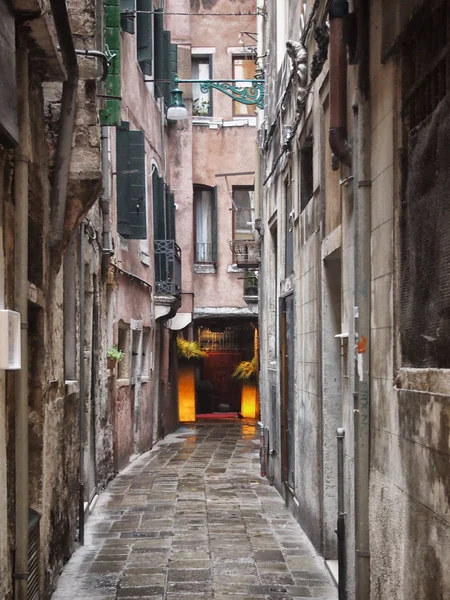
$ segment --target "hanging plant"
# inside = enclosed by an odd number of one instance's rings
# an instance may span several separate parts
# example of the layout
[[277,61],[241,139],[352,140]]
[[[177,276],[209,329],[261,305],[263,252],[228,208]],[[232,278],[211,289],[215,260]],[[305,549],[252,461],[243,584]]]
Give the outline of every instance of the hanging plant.
[[178,355],[181,359],[188,360],[203,360],[206,356],[206,352],[202,351],[197,341],[190,341],[186,340],[179,335],[177,338],[177,345]]
[[110,348],[109,348],[107,352],[107,358],[111,360],[111,361],[120,362],[123,360],[125,355],[123,351],[118,348],[118,346],[114,346]]
[[257,360],[255,356],[251,361],[241,361],[237,366],[235,370],[232,375],[233,378],[239,380],[256,380],[257,376]]

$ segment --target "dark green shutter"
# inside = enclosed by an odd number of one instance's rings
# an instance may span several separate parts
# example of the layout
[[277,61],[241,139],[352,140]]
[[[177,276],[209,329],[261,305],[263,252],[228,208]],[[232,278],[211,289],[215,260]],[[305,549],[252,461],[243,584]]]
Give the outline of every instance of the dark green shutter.
[[215,186],[212,191],[212,260],[214,264],[217,264],[218,258],[218,214],[217,197],[218,195],[217,190],[217,186]]
[[169,31],[164,30],[163,23],[163,14],[161,14],[161,9],[156,9],[154,23],[155,52],[154,61],[155,67],[154,71],[156,83],[155,88],[155,96],[164,98],[166,106],[170,105],[171,92],[177,72],[177,45],[171,43],[171,35]]
[[120,25],[123,31],[131,34],[135,34],[135,0],[120,0],[120,10],[121,12]]
[[146,220],[146,184],[145,161],[145,139],[143,131],[129,131],[129,123],[123,123],[117,129],[116,147],[117,155],[117,225],[118,233],[127,239],[146,239],[147,235]]
[[152,177],[153,205],[153,231],[155,240],[165,240],[165,233],[164,200],[165,200],[164,193],[164,181],[155,170]]
[[[148,75],[152,75],[152,47],[153,43],[152,38],[152,14],[137,13],[137,59],[144,74]],[[152,0],[137,0],[137,11],[152,11]]]
[[164,31],[163,24],[163,18],[162,9],[156,9],[154,15],[154,40],[155,44],[154,63],[155,89],[155,97],[164,97],[164,92],[163,84],[164,74],[164,40],[163,35]]
[[170,205],[169,218],[170,230],[170,234],[168,239],[175,240],[176,238],[175,212],[175,208],[174,193],[170,193],[170,200],[169,207]]
[[168,78],[170,82],[167,86],[165,98],[165,101],[167,108],[170,104],[171,100],[171,91],[175,86],[175,79],[177,76],[177,45],[170,42],[170,35],[169,33],[168,52]]
[[105,50],[108,57],[114,56],[109,60],[108,73],[105,85],[105,91],[107,96],[113,96],[113,98],[106,100],[106,108],[100,111],[100,121],[102,125],[111,126],[120,124],[120,106],[121,84],[121,57],[120,30],[120,0],[106,0],[104,5],[105,15]]

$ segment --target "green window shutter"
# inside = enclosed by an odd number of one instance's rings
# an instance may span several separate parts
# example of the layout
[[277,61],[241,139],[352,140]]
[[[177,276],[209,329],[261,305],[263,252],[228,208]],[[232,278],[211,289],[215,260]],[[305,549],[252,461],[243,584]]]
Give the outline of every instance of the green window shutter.
[[163,34],[164,34],[162,9],[156,9],[154,15],[154,46],[155,50],[154,55],[154,66],[155,88],[155,96],[156,98],[164,96],[164,90],[163,85],[165,84],[161,80],[165,79],[164,68],[164,39]]
[[176,240],[176,235],[175,214],[175,208],[174,193],[170,193],[170,209],[169,216],[170,230],[170,234],[169,239]]
[[125,32],[132,34],[136,33],[135,32],[135,0],[120,0],[120,8],[121,14],[120,23],[121,29]]
[[120,0],[106,0],[104,5],[105,17],[105,29],[104,33],[105,43],[105,50],[108,57],[114,56],[109,61],[108,73],[105,84],[105,89],[106,95],[115,97],[106,100],[106,108],[101,110],[100,115],[100,121],[102,125],[111,126],[120,124],[120,106],[121,84],[121,52],[120,29]]
[[168,51],[168,78],[170,82],[167,85],[165,96],[165,103],[167,107],[170,105],[171,99],[171,91],[174,86],[175,79],[177,75],[177,45],[170,42],[170,34],[169,32]]
[[117,224],[119,234],[126,238],[133,239],[146,239],[147,235],[146,218],[146,183],[145,160],[145,139],[143,131],[129,131],[129,123],[124,123],[117,130]]
[[130,225],[130,218],[128,208],[129,180],[129,147],[128,149],[129,140],[128,136],[129,130],[129,122],[122,122],[116,130],[116,145],[117,195],[117,230],[119,234],[126,238],[130,237],[131,230]]
[[218,214],[217,197],[218,195],[217,190],[217,186],[215,186],[212,191],[212,260],[214,264],[217,264],[218,258]]
[[152,178],[153,204],[153,231],[155,240],[165,240],[165,228],[164,205],[164,181],[154,170]]
[[[153,43],[152,36],[152,14],[142,14],[137,13],[137,59],[141,67],[142,72],[146,75],[152,75],[152,47]],[[137,0],[137,11],[152,11],[152,0]]]

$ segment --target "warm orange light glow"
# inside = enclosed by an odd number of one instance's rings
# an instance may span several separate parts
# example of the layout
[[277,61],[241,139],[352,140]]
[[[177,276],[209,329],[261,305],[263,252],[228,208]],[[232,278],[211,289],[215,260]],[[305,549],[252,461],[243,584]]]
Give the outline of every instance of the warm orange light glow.
[[244,418],[251,418],[253,419],[257,417],[257,386],[253,383],[244,383],[242,388],[241,401],[241,413]]
[[196,417],[195,404],[195,385],[194,366],[181,364],[180,363],[178,371],[178,394],[179,416],[179,422],[194,422]]

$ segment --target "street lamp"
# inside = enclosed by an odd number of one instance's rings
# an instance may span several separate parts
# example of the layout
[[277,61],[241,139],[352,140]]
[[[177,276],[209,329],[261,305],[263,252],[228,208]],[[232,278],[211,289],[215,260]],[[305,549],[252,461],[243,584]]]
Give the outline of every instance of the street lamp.
[[[175,89],[171,91],[172,96],[171,103],[167,112],[167,120],[183,120],[188,118],[188,113],[183,103],[182,96],[182,92],[178,87],[177,83],[196,84],[200,84],[200,89],[202,93],[207,93],[212,89],[216,89],[227,95],[235,101],[243,104],[252,105],[256,105],[259,109],[264,109],[264,77],[256,75],[255,79],[234,79],[230,80],[214,79],[209,80],[189,79],[181,79],[175,78]],[[241,88],[239,84],[248,84]]]

